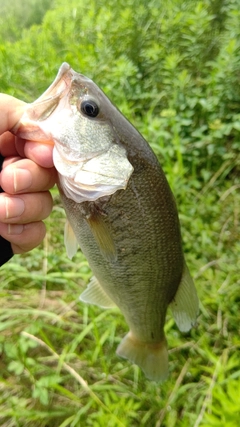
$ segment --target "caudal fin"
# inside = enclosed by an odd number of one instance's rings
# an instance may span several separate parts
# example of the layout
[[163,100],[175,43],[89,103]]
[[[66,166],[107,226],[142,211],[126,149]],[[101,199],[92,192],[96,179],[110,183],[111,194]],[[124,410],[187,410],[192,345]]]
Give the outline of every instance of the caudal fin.
[[168,373],[168,355],[166,341],[164,340],[163,342],[155,344],[150,344],[146,343],[136,340],[130,331],[123,339],[117,349],[117,354],[122,357],[127,359],[136,364],[142,369],[148,379],[158,382],[161,382],[167,379]]

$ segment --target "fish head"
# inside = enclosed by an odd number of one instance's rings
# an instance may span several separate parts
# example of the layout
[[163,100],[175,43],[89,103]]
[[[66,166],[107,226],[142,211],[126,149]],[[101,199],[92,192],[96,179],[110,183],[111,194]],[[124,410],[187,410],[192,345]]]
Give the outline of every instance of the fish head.
[[47,141],[53,141],[54,145],[53,156],[53,162],[59,174],[59,185],[66,196],[79,203],[87,200],[91,201],[107,195],[111,195],[120,189],[125,189],[133,170],[132,166],[127,157],[126,150],[123,146],[111,120],[111,114],[117,110],[111,103],[107,97],[92,80],[74,71],[67,63],[63,63],[54,81],[46,91],[32,104],[28,104],[22,117],[12,131],[21,138],[40,142]]

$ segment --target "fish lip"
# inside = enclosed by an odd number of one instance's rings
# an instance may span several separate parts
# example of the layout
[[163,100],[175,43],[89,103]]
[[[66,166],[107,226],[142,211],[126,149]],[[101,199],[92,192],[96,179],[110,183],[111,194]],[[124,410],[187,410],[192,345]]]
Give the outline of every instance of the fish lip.
[[46,119],[45,113],[46,111],[49,116],[53,110],[57,107],[60,101],[68,92],[72,82],[74,72],[68,63],[64,62],[60,67],[56,77],[52,83],[40,97],[36,99],[33,103],[29,104],[29,106],[26,111],[29,119],[36,121],[41,121]]
[[[50,86],[46,90],[43,94],[32,103],[28,104],[23,115],[19,121],[15,125],[11,130],[12,133],[17,135],[23,138],[32,139],[32,133],[34,134],[33,137],[35,141],[41,141],[50,137],[47,134],[38,138],[34,133],[36,127],[37,126],[33,123],[38,121],[40,122],[45,120],[57,107],[61,99],[67,95],[69,91],[74,73],[75,73],[67,62],[64,62],[59,69],[56,77]],[[31,138],[26,138],[26,133],[24,127],[26,124],[32,128]],[[22,123],[24,128],[21,130]]]
[[[35,100],[33,104],[40,102],[47,99],[54,98],[57,96],[59,97],[68,87],[68,81],[70,76],[70,82],[72,78],[72,74],[70,65],[66,62],[64,62],[60,67],[59,69],[56,77],[52,83],[40,97]],[[52,92],[56,93],[56,89],[59,85],[60,82],[61,84],[63,79],[64,83],[65,81],[66,87],[56,94],[52,96],[51,94]]]
[[[35,100],[33,104],[40,102],[44,100],[57,97],[61,97],[61,94],[65,93],[65,92],[75,81],[78,82],[80,76],[81,80],[83,80],[87,81],[91,81],[89,78],[79,73],[75,72],[67,62],[63,62],[59,69],[56,77],[52,83],[40,97]],[[61,83],[65,82],[65,87],[61,88]],[[56,94],[56,89],[58,88],[59,85],[59,92],[58,90]],[[50,95],[53,93],[54,91],[54,95]]]

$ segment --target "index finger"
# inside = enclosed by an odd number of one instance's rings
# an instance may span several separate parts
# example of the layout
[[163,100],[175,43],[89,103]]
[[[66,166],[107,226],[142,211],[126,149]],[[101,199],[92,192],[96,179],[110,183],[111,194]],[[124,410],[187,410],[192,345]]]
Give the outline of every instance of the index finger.
[[0,135],[0,151],[3,157],[8,157],[19,156],[19,155],[23,158],[28,158],[32,160],[40,166],[47,168],[50,168],[54,166],[53,161],[53,154],[52,156],[53,148],[53,143],[51,144],[49,140],[45,145],[44,141],[39,142],[31,141],[26,141],[19,138],[9,132],[6,132],[2,135]]
[[14,156],[18,153],[15,147],[15,137],[9,132],[16,124],[20,119],[23,113],[26,104],[22,101],[18,100],[18,99],[8,95],[0,93],[0,151],[4,158],[5,157]]
[[27,158],[32,160],[40,166],[44,167],[45,168],[51,168],[54,166],[53,161],[53,142],[47,141],[47,143],[44,143],[44,141],[38,142],[30,141],[26,141],[19,138],[16,138],[16,147],[19,154],[23,157],[27,157]]

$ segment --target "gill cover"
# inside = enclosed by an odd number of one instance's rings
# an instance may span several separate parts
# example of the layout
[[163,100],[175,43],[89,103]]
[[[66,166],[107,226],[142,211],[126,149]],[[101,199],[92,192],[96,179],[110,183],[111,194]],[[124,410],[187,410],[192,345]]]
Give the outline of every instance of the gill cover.
[[116,145],[112,145],[107,151],[99,154],[89,160],[81,161],[81,159],[77,162],[70,161],[67,157],[63,157],[55,145],[53,152],[53,158],[54,164],[59,173],[60,186],[67,197],[78,203],[85,201],[93,201],[101,197],[115,193],[117,190],[126,188],[128,181],[133,170],[133,168],[126,156],[126,152],[123,147]]

